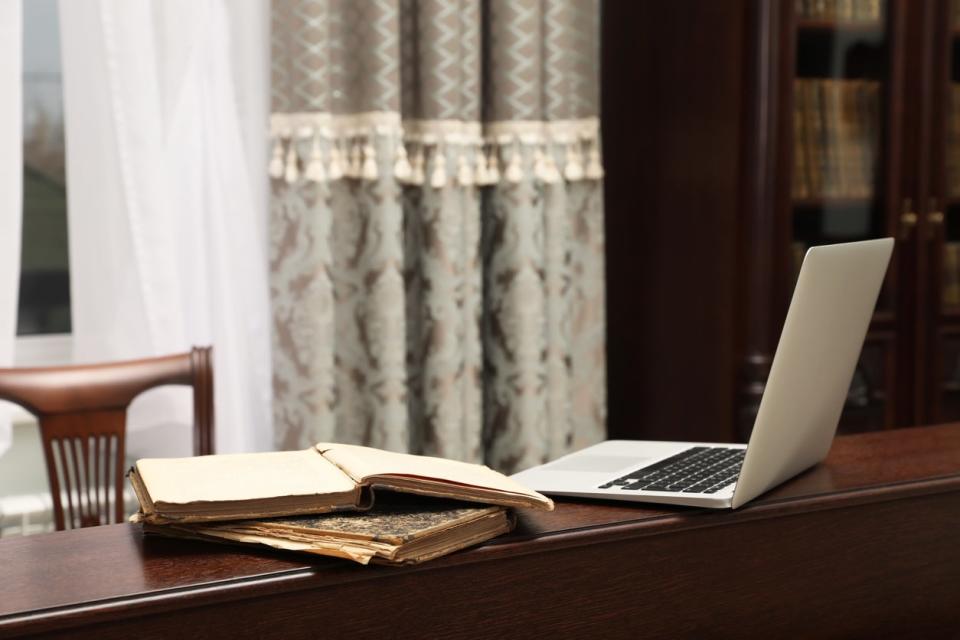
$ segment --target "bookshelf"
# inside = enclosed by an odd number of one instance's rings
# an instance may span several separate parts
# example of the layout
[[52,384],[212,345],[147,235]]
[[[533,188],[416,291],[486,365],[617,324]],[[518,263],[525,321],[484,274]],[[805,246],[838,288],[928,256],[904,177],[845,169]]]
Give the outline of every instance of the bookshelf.
[[[890,151],[889,141],[902,123],[893,121],[896,112],[891,99],[902,83],[898,65],[902,44],[892,26],[900,18],[895,7],[888,8],[886,0],[796,0],[791,7],[781,2],[782,62],[781,72],[792,80],[782,82],[781,119],[790,108],[791,129],[781,142],[791,149],[788,203],[778,211],[776,207],[769,214],[785,218],[789,244],[791,281],[770,291],[777,309],[772,321],[776,323],[791,292],[806,249],[813,245],[890,236],[893,214],[884,185],[891,171],[885,160]],[[849,432],[880,429],[896,424],[898,354],[903,342],[897,310],[896,276],[890,276],[885,284],[861,357],[855,370],[839,430]],[[750,428],[769,363],[772,344],[756,345],[762,367],[752,370],[756,378],[744,392],[737,433],[745,437]],[[912,215],[912,204],[904,201],[906,215]],[[785,172],[787,162],[781,162],[780,171]]]
[[[804,251],[811,245],[892,236],[898,242],[841,419],[841,431],[852,432],[960,420],[960,2],[943,0],[678,0],[674,2],[605,3],[603,73],[608,259],[608,377],[611,435],[626,437],[694,437],[709,440],[744,440],[749,434]],[[669,423],[678,418],[696,425],[678,433]],[[655,374],[639,374],[653,362]]]

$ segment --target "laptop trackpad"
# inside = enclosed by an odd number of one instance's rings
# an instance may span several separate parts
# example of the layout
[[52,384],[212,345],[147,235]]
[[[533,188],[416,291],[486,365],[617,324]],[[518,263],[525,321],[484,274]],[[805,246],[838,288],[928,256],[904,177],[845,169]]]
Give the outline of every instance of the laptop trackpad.
[[612,472],[626,467],[639,468],[648,462],[650,458],[631,456],[613,456],[599,455],[595,456],[587,455],[575,455],[548,465],[543,469],[551,471],[607,472]]

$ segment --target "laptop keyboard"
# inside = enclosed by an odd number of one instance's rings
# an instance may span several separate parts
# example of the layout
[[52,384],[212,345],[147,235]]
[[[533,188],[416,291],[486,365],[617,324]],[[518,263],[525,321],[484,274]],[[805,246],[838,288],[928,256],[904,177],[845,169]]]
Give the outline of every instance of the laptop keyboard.
[[746,450],[722,447],[693,447],[682,452],[646,467],[637,470],[600,486],[601,489],[618,487],[623,490],[638,490],[711,494],[735,483],[739,474]]

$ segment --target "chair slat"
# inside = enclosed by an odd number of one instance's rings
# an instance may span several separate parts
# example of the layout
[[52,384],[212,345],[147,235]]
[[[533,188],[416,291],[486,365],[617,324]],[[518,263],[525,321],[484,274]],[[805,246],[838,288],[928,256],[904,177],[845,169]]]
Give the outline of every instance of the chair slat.
[[63,491],[66,495],[67,499],[67,504],[65,512],[67,522],[69,522],[72,529],[76,526],[74,517],[73,484],[69,464],[69,457],[64,440],[57,440],[56,444],[59,455],[60,470],[63,483]]
[[213,454],[213,385],[211,347],[196,347],[189,353],[133,361],[92,365],[23,369],[0,369],[0,398],[24,406],[38,417],[54,508],[54,516],[57,529],[121,521],[124,515],[123,488],[126,410],[132,400],[146,389],[171,384],[184,384],[194,387],[194,449],[196,454]]

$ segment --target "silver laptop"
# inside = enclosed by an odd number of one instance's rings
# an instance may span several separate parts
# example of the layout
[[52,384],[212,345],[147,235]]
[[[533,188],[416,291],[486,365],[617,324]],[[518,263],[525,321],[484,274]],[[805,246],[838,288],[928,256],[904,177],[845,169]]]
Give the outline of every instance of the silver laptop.
[[512,476],[526,485],[546,494],[733,509],[821,461],[829,450],[895,242],[887,239],[812,247],[806,253],[748,445],[711,443],[609,440]]

